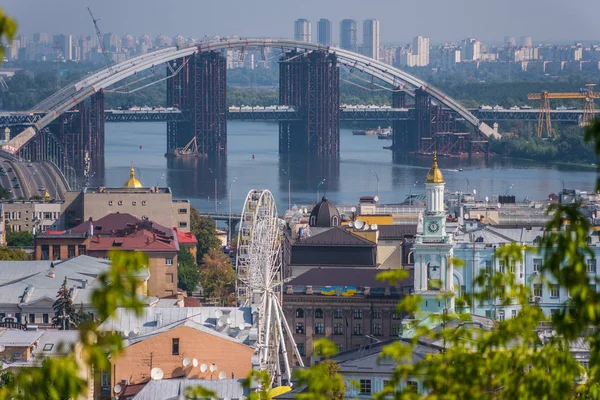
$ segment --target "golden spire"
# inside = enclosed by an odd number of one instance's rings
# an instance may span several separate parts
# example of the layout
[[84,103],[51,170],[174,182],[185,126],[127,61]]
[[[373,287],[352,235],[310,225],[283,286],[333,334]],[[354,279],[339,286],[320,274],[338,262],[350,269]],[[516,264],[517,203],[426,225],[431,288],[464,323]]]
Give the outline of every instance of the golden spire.
[[142,188],[142,184],[135,178],[135,170],[132,162],[132,166],[130,172],[130,178],[124,183],[123,187],[126,188]]
[[47,190],[45,191],[44,200],[46,201],[50,200],[50,195]]
[[426,183],[444,183],[444,181],[442,173],[438,166],[437,159],[437,153],[435,145],[436,145],[434,140],[434,145],[433,160],[432,167],[427,174]]

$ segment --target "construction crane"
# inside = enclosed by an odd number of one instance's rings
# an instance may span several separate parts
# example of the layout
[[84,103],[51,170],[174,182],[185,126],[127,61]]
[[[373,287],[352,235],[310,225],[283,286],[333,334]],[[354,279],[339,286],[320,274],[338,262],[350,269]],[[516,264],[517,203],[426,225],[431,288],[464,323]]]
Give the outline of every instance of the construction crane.
[[550,93],[546,91],[539,93],[532,93],[528,94],[528,100],[540,100],[540,106],[537,129],[537,135],[541,138],[545,127],[547,136],[554,136],[551,125],[550,104],[550,99],[584,99],[584,113],[582,119],[581,125],[587,125],[595,118],[595,105],[594,100],[600,97],[600,93],[595,93],[593,89],[596,84],[585,84],[585,88],[581,88],[579,92],[566,92]]
[[104,58],[105,62],[107,68],[110,68],[112,66],[112,62],[109,56],[106,48],[104,44],[103,37],[98,25],[99,20],[95,18],[89,6],[87,8],[92,19],[94,24],[97,38]]

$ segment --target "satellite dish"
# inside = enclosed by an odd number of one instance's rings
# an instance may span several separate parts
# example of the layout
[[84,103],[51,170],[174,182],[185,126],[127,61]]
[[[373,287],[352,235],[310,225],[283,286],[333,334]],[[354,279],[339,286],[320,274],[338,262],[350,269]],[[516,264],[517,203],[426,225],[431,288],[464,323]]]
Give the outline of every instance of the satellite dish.
[[370,229],[370,225],[368,224],[364,224],[363,230],[367,231],[368,230]]
[[364,225],[364,222],[362,220],[358,219],[354,222],[354,226],[358,229],[362,229]]
[[379,196],[374,196],[374,198],[373,198],[376,203],[379,202],[380,198],[379,200]]
[[202,364],[200,368],[201,372],[206,372],[208,368],[206,364]]
[[473,195],[476,195],[477,193],[476,189],[473,189]]
[[502,205],[500,204],[502,203],[498,203],[497,206],[499,208],[501,208]]
[[191,363],[190,359],[188,358],[184,358],[182,362],[182,364],[184,367],[188,367]]
[[134,334],[137,335],[140,333],[140,329],[139,327],[135,327],[133,331]]
[[372,224],[371,227],[372,230],[376,230],[378,229],[378,225],[376,224]]
[[125,338],[129,337],[130,333],[130,331],[128,330],[126,330],[122,332],[124,338],[125,336]]
[[214,364],[211,364],[209,368],[210,370],[210,372],[214,372],[217,371],[218,368],[216,364],[212,363]]
[[489,200],[488,196],[485,197],[485,202],[488,202]]
[[215,314],[216,318],[221,318],[223,316],[223,312],[220,310],[216,310]]
[[225,324],[223,320],[219,319],[217,321],[217,327],[221,327]]
[[118,384],[116,384],[113,389],[114,393],[117,394],[121,393],[122,389],[122,387]]
[[469,214],[465,214],[464,217],[466,219],[470,219],[470,215]]
[[218,376],[219,379],[222,380],[226,379],[227,376],[225,372],[223,371],[221,371]]
[[356,207],[352,207],[351,210],[351,212],[354,212],[352,213],[356,212]]
[[197,367],[198,365],[198,360],[195,358],[193,358],[192,363],[193,367]]
[[349,227],[352,228],[354,227],[354,225],[353,221],[350,221],[348,224]]
[[162,369],[160,368],[152,368],[151,373],[151,379],[154,380],[160,380],[164,377],[164,373]]
[[242,322],[238,325],[238,328],[239,330],[243,330],[245,328],[245,324],[246,323]]
[[307,214],[307,210],[306,206],[303,210],[303,213],[306,214]]

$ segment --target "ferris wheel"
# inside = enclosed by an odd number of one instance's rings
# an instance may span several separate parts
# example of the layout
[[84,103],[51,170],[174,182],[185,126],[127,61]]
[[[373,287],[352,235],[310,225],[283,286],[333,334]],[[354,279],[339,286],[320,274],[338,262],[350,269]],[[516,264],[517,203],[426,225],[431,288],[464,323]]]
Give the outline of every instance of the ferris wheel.
[[[283,312],[280,296],[282,282],[281,277],[281,227],[274,198],[270,191],[252,189],[247,195],[242,212],[237,243],[236,276],[236,289],[237,301],[239,305],[256,307],[258,311],[258,336],[256,344],[260,369],[268,372],[272,382],[281,385],[283,376],[287,378],[287,382],[291,384],[291,371],[287,355],[287,344],[290,344],[299,362],[303,366],[302,360]],[[282,370],[281,360],[284,365]]]

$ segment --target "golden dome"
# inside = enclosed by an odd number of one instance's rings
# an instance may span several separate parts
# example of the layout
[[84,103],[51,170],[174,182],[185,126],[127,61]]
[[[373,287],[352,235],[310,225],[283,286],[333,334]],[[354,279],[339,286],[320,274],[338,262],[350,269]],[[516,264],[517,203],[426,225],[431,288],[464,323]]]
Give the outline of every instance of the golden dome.
[[444,183],[444,181],[442,173],[438,166],[437,161],[437,155],[435,150],[434,152],[433,159],[433,163],[432,167],[427,174],[426,183]]
[[50,201],[50,195],[47,190],[45,191],[44,200],[48,201],[49,199]]
[[135,170],[133,166],[132,165],[130,172],[130,178],[124,183],[123,187],[126,188],[142,188],[142,184],[135,178]]

